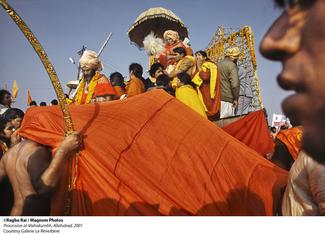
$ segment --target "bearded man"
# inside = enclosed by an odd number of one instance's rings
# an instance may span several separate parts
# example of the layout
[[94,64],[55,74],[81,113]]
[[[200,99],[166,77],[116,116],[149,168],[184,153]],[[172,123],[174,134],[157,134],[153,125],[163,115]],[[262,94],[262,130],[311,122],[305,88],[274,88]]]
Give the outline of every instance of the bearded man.
[[76,91],[76,94],[74,98],[74,103],[81,104],[86,104],[106,101],[113,100],[116,94],[114,89],[107,78],[102,74],[100,72],[103,68],[101,61],[98,57],[96,52],[89,50],[85,50],[79,61],[82,73],[82,77]]

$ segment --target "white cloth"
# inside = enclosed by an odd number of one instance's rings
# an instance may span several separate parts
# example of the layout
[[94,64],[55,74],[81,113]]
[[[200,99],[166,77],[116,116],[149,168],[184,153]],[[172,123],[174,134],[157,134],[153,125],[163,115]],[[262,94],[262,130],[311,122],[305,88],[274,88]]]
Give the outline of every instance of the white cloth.
[[315,161],[305,153],[301,151],[298,156],[298,157],[292,166],[289,173],[288,184],[283,198],[282,205],[282,214],[286,216],[318,215],[324,214],[325,192],[325,166],[320,164]]
[[1,116],[4,112],[5,114],[5,111],[9,108],[1,104],[0,105],[0,114]]
[[220,114],[220,118],[224,118],[234,116],[235,108],[234,110],[233,104],[228,102],[222,101],[221,100]]

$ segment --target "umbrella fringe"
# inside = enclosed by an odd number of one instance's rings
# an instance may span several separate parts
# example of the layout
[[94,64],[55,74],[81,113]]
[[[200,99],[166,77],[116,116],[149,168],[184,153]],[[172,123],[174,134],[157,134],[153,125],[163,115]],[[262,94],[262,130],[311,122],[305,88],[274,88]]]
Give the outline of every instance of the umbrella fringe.
[[186,25],[185,27],[184,23],[179,20],[175,20],[175,19],[163,13],[164,14],[159,14],[146,16],[146,17],[136,22],[132,25],[128,31],[128,34],[136,27],[143,22],[150,19],[161,18],[165,18],[171,21],[177,22],[188,31]]

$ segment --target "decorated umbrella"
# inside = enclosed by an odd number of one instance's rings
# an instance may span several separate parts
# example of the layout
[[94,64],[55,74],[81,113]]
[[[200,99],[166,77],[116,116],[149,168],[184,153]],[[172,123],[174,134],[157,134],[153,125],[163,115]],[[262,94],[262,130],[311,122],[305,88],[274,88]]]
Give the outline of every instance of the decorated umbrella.
[[158,37],[162,38],[165,31],[168,30],[173,30],[178,32],[181,40],[188,36],[188,31],[181,19],[170,10],[160,7],[155,8],[151,8],[141,13],[137,18],[128,31],[128,35],[132,43],[136,44],[139,48],[143,48],[143,41],[146,36],[152,32]]

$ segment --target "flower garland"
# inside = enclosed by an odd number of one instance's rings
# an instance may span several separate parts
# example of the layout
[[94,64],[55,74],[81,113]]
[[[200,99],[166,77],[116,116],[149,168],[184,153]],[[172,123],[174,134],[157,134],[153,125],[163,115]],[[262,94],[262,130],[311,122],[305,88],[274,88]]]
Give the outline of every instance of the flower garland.
[[245,44],[244,46],[245,42],[245,30],[243,29],[240,30],[241,42],[241,60],[244,60],[245,56]]
[[[95,88],[98,82],[98,80],[101,76],[102,75],[98,72],[96,72],[96,73],[92,78],[88,86],[87,95],[85,103],[87,104],[91,103],[91,99],[93,98],[93,93],[94,95]],[[84,94],[85,86],[85,80],[86,79],[82,78],[81,82],[77,91],[75,99],[75,103],[80,104],[81,104],[83,95]]]
[[247,42],[250,52],[253,65],[254,70],[256,70],[257,66],[256,57],[254,46],[254,36],[253,32],[250,27],[246,27],[245,30],[245,34]]

